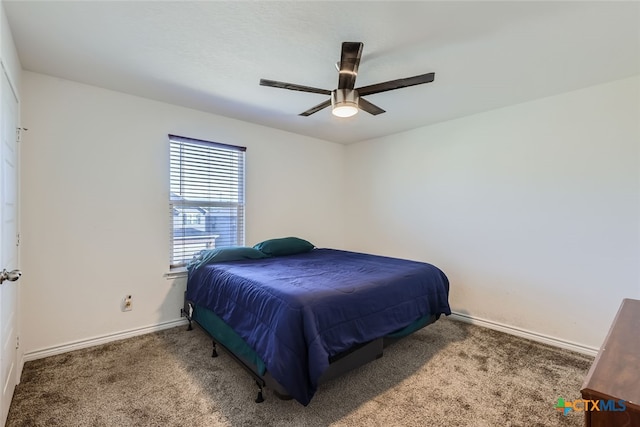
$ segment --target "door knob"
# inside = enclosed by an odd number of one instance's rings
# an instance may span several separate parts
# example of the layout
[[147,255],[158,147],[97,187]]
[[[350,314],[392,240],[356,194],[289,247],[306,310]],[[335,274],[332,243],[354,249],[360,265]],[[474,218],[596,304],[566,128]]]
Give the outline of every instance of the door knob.
[[16,270],[8,271],[4,268],[0,274],[0,284],[4,282],[6,280],[10,281],[14,281],[18,280],[21,276],[22,274],[20,270]]

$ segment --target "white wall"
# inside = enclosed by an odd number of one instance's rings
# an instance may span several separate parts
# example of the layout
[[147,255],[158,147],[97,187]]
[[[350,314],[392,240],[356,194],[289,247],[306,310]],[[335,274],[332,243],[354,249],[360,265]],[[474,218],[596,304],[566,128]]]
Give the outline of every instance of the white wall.
[[20,81],[22,68],[19,60],[9,25],[4,8],[4,2],[0,2],[0,60],[9,77],[9,79],[18,95],[20,99],[19,95],[21,83]]
[[640,77],[635,77],[348,146],[347,151],[347,219],[348,241],[350,249],[428,261],[440,266],[450,277],[452,310],[465,314],[593,348],[600,346],[623,297],[640,298]]
[[[178,320],[185,279],[168,280],[162,276],[168,271],[169,227],[168,202],[168,133],[247,146],[246,198],[247,210],[246,244],[251,245],[265,238],[298,235],[320,246],[343,245],[344,217],[341,186],[344,181],[344,146],[179,107],[25,71],[23,77],[23,125],[28,128],[22,147],[22,192],[23,342],[27,353],[134,329]],[[124,313],[120,311],[120,301],[127,294],[133,295],[133,311]]]
[[[451,300],[454,311],[589,347],[599,346],[623,297],[640,298],[640,163],[639,150],[640,78],[636,77],[344,147],[327,142],[29,72],[23,72],[23,125],[28,128],[22,148],[22,243],[23,343],[27,353],[177,320],[185,279],[166,280],[168,243],[167,133],[247,146],[247,245],[273,236],[300,235],[321,246],[331,246],[427,261],[439,266],[451,277]],[[123,314],[118,307],[124,294],[133,294],[135,310]]]

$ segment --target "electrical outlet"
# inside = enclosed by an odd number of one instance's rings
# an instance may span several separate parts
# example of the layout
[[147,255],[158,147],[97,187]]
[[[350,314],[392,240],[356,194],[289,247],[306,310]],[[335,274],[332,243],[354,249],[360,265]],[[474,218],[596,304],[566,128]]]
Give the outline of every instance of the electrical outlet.
[[124,312],[133,310],[132,309],[132,296],[130,295],[126,295],[123,299],[121,305],[121,310]]

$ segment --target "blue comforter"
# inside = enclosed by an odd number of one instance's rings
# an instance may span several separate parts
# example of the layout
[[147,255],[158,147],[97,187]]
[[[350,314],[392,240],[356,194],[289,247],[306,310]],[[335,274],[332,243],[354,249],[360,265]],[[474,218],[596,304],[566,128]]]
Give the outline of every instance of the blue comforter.
[[211,310],[236,331],[261,357],[270,373],[300,403],[307,405],[315,393],[319,378],[329,365],[329,358],[354,346],[389,334],[407,326],[419,318],[436,314],[451,314],[448,299],[449,283],[444,273],[431,264],[365,254],[328,249],[316,249],[308,253],[257,260],[236,261],[205,265],[190,273],[187,288],[187,299]]

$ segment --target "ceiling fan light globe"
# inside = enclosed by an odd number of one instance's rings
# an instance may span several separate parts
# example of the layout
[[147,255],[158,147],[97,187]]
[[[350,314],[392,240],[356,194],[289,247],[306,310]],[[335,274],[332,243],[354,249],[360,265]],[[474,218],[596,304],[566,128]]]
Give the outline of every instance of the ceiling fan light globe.
[[332,110],[332,115],[339,117],[349,117],[353,116],[358,113],[358,108],[356,104],[348,103],[343,103],[334,106]]
[[356,90],[338,89],[332,92],[331,100],[332,104],[332,115],[339,117],[350,117],[358,113],[359,109],[358,104],[359,96]]

